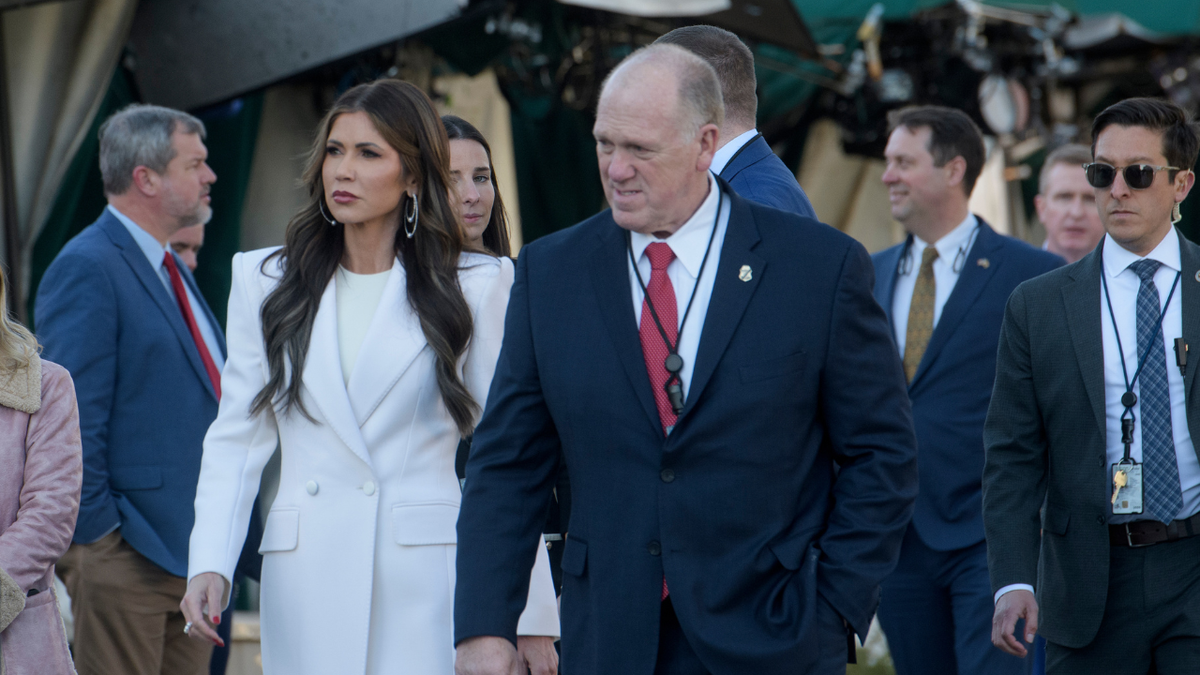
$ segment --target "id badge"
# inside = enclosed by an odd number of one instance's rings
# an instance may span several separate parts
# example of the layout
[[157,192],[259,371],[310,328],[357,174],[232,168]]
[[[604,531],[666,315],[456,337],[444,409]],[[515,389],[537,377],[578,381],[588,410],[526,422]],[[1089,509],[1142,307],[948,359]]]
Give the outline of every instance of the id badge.
[[1142,464],[1127,462],[1120,462],[1111,466],[1112,483],[1114,488],[1112,503],[1112,514],[1117,515],[1141,514],[1143,510],[1143,497]]

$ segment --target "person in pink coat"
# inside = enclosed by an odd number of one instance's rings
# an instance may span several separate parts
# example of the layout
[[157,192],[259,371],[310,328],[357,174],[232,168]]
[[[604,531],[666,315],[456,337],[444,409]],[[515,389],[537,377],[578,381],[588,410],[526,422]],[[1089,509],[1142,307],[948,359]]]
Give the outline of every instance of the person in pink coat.
[[4,675],[62,675],[75,673],[53,587],[55,564],[70,545],[79,509],[82,474],[81,443],[75,389],[67,370],[38,356],[38,345],[32,333],[8,317],[4,275],[0,270],[0,672]]

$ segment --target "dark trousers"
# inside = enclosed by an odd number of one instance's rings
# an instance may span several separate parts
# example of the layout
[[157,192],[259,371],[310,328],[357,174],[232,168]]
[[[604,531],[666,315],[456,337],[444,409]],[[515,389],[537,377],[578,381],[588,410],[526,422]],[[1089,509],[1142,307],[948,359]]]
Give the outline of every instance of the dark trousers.
[[1136,549],[1121,547],[1111,547],[1107,603],[1098,633],[1090,644],[1080,649],[1072,649],[1047,641],[1047,675],[1104,673],[1108,675],[1179,675],[1200,673],[1200,536]]
[[[1022,675],[1029,672],[1032,659],[1023,659],[1003,653],[990,643],[994,604],[987,564],[986,542],[955,551],[939,551],[928,548],[911,525],[904,538],[897,568],[884,582],[878,616],[887,638],[897,675]],[[1018,627],[1018,634],[1023,628],[1023,621]]]

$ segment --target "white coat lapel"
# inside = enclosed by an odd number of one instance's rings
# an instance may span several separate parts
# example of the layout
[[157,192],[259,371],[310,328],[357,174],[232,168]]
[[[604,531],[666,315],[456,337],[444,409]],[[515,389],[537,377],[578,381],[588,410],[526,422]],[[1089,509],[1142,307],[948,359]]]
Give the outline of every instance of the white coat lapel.
[[323,293],[314,323],[302,379],[311,399],[315,401],[326,421],[342,441],[358,456],[370,466],[371,462],[365,442],[355,421],[341,370],[339,347],[337,337],[337,315],[335,282],[332,278]]
[[359,427],[365,424],[387,394],[411,365],[427,343],[416,314],[407,301],[405,269],[397,259],[387,281],[377,309],[366,333],[347,387],[350,404]]

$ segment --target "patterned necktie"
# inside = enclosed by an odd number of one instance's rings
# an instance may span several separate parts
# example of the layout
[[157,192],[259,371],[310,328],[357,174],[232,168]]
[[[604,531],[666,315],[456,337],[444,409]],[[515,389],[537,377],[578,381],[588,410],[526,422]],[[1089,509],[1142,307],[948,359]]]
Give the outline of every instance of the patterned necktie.
[[912,382],[932,335],[936,290],[936,284],[932,267],[934,261],[938,256],[938,250],[932,246],[927,246],[923,252],[919,272],[913,292],[906,331],[906,342],[903,363],[907,381]]
[[670,352],[655,322],[650,307],[651,303],[671,346],[677,343],[678,325],[676,295],[667,273],[667,267],[676,255],[666,243],[655,242],[646,247],[645,253],[651,264],[652,270],[641,312],[639,331],[646,366],[664,433],[675,424],[677,418],[670,404],[665,388],[669,375],[665,367],[665,361]]
[[[666,243],[656,242],[647,246],[645,253],[651,264],[652,271],[643,302],[639,329],[644,358],[664,434],[675,424],[677,418],[670,404],[665,388],[669,375],[665,367],[665,360],[670,352],[655,322],[650,307],[651,302],[663,329],[672,345],[677,345],[678,326],[676,297],[666,269],[676,255]],[[667,583],[664,575],[660,600],[665,600],[669,594]]]
[[1129,266],[1141,279],[1136,305],[1137,347],[1139,356],[1150,350],[1138,379],[1140,392],[1142,452],[1144,472],[1145,515],[1167,524],[1177,516],[1182,507],[1182,494],[1174,446],[1165,350],[1159,329],[1160,317],[1160,297],[1153,278],[1160,265],[1157,261],[1145,259],[1134,262]]
[[192,336],[202,362],[213,386],[217,399],[220,400],[221,393],[220,382],[220,373],[216,367],[198,326],[191,308],[181,276],[171,253],[167,251],[164,255],[164,264],[168,271],[175,296],[183,318]]

